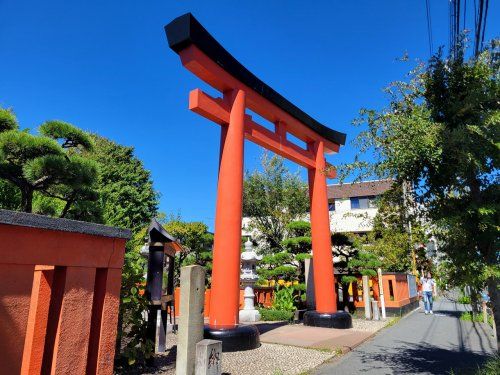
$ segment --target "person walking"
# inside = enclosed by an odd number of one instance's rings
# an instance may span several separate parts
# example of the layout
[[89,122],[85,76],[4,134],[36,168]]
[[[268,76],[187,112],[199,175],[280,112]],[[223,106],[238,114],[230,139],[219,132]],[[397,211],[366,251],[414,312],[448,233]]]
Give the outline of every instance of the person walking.
[[433,298],[436,293],[436,285],[435,281],[432,277],[431,272],[427,272],[427,277],[422,277],[420,281],[422,288],[424,303],[425,314],[433,314],[432,307],[433,309]]

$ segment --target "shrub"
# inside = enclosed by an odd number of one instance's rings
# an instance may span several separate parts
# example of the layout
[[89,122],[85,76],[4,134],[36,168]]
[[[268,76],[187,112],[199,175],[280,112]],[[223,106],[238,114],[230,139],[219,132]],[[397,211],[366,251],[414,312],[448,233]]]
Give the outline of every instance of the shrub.
[[[471,312],[467,311],[462,313],[460,317],[460,320],[472,322],[477,322],[482,323],[483,321],[483,317],[482,313],[480,314],[474,314]],[[493,317],[490,315],[488,315],[488,324],[493,327]]]
[[121,292],[120,317],[121,323],[117,338],[120,349],[117,355],[117,365],[124,366],[141,365],[154,354],[154,343],[147,338],[147,322],[144,314],[147,310],[149,303],[141,289],[141,285],[145,285],[144,275],[144,265],[147,261],[140,254],[138,249],[132,249],[125,253],[125,260],[123,268]]
[[294,287],[277,287],[275,291],[273,304],[272,307],[275,310],[280,310],[294,313],[293,312],[297,309],[295,305],[298,297],[295,293]]
[[496,355],[492,357],[476,372],[476,375],[493,375],[500,374],[500,355]]
[[463,304],[469,304],[471,303],[471,299],[470,296],[467,296],[463,294],[461,294],[458,299],[458,303]]
[[460,320],[474,322],[480,322],[482,321],[482,317],[477,314],[472,314],[472,312],[467,311],[462,313],[460,317]]
[[288,311],[271,309],[267,309],[263,308],[265,309],[259,309],[260,314],[263,321],[291,321],[292,317],[293,317],[294,313],[293,311]]

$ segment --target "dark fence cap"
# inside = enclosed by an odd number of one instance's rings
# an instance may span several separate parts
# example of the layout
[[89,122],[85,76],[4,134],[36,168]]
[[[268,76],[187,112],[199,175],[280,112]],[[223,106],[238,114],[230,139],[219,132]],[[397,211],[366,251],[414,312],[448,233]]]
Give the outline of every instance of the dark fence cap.
[[157,220],[156,218],[153,218],[148,229],[148,233],[149,235],[150,241],[155,242],[160,242],[164,243],[175,242],[180,244],[180,241],[168,233],[163,227]]
[[23,226],[27,227],[51,230],[78,233],[99,236],[115,238],[130,239],[131,235],[131,231],[127,229],[124,229],[98,224],[60,218],[54,218],[42,215],[0,209],[0,224]]

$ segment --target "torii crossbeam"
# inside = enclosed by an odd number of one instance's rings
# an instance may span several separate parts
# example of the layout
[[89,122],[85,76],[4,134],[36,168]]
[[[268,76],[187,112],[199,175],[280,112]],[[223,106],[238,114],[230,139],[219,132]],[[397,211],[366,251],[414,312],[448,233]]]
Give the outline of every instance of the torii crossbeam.
[[[304,317],[304,324],[324,327],[347,328],[353,326],[349,314],[337,311],[330,232],[326,177],[335,178],[335,171],[325,160],[324,153],[337,153],[341,145],[345,144],[345,135],[323,125],[305,113],[255,76],[222,47],[191,14],[187,13],[175,19],[165,27],[170,48],[179,54],[183,66],[204,81],[222,93],[222,98],[213,98],[199,89],[192,90],[189,96],[189,109],[216,123],[221,125],[221,145],[216,210],[209,326],[205,330],[205,337],[223,340],[223,351],[251,349],[259,345],[258,330],[253,326],[239,325],[240,256],[242,215],[244,142],[245,138],[290,160],[308,169],[315,292],[316,311],[307,311]],[[271,131],[260,125],[244,112],[247,108],[275,124],[275,132]],[[307,143],[307,150],[286,139],[288,133]]]

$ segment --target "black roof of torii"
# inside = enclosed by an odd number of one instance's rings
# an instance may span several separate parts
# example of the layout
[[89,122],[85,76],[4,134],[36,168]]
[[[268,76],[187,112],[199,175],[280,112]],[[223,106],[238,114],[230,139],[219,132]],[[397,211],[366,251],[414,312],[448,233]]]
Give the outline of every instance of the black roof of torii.
[[199,49],[231,75],[295,118],[325,139],[340,145],[344,145],[346,140],[346,134],[332,129],[322,124],[307,114],[289,101],[276,91],[262,81],[247,69],[226,50],[199,22],[191,13],[187,13],[175,19],[165,26],[165,30],[170,47],[177,53],[191,45],[195,45]]

